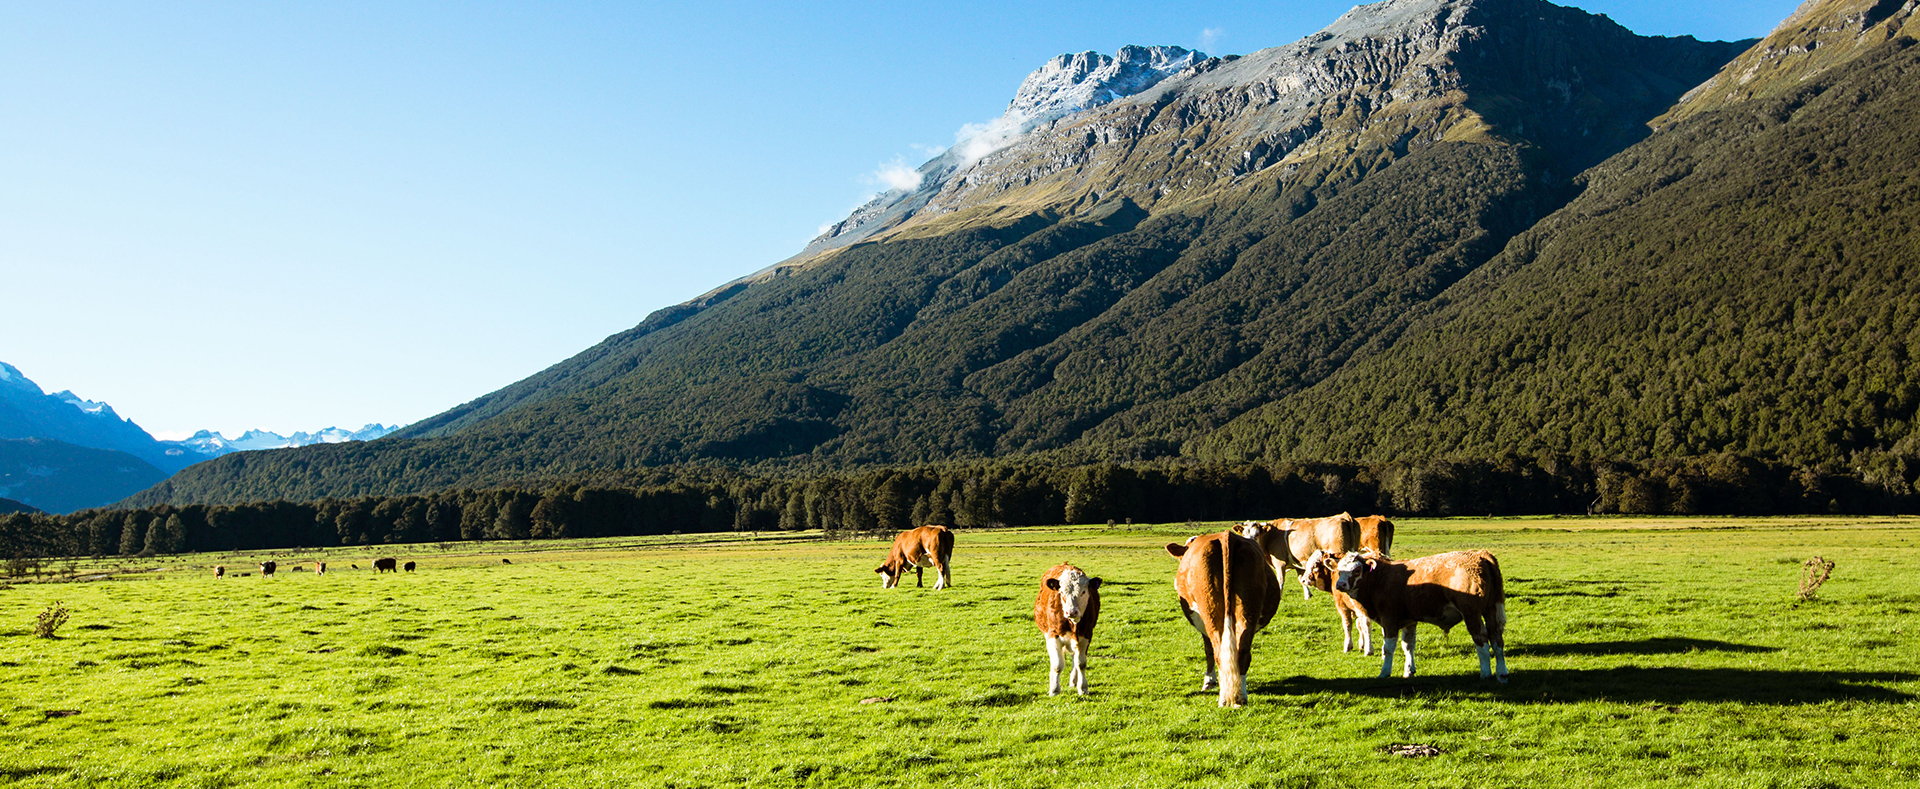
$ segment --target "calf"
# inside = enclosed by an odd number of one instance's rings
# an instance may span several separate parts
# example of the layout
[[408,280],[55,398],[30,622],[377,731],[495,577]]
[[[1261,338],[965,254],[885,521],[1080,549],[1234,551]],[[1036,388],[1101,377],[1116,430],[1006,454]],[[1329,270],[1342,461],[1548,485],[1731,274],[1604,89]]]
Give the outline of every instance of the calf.
[[263,577],[269,577],[273,576],[277,568],[277,562],[270,560],[269,561],[259,562],[258,567],[260,572]]
[[1267,555],[1276,578],[1283,580],[1287,569],[1295,570],[1302,584],[1303,597],[1310,600],[1312,587],[1306,586],[1304,572],[1305,560],[1317,550],[1340,554],[1357,549],[1360,545],[1359,524],[1350,514],[1344,512],[1331,517],[1316,519],[1283,519],[1266,522],[1245,522],[1240,529],[1240,535],[1254,541]]
[[1220,707],[1238,707],[1246,704],[1245,673],[1250,665],[1253,636],[1268,624],[1276,613],[1283,588],[1257,543],[1229,531],[1189,538],[1185,545],[1169,543],[1166,548],[1169,554],[1180,559],[1175,581],[1182,612],[1201,636],[1207,665],[1201,689],[1210,688],[1218,675]]
[[1460,551],[1398,562],[1353,551],[1339,558],[1334,588],[1348,595],[1370,619],[1380,622],[1385,638],[1380,678],[1390,677],[1397,634],[1402,639],[1405,677],[1413,677],[1416,624],[1424,622],[1448,629],[1464,622],[1476,647],[1482,679],[1489,676],[1489,645],[1498,668],[1494,674],[1503,684],[1509,675],[1504,660],[1504,630],[1506,622],[1502,576],[1496,558],[1486,551]]
[[1071,651],[1072,661],[1070,683],[1079,695],[1087,694],[1086,667],[1091,638],[1098,618],[1100,603],[1098,591],[1102,579],[1089,577],[1079,568],[1063,563],[1052,568],[1044,574],[1034,610],[1035,623],[1045,639],[1050,662],[1049,695],[1059,695],[1063,655]]
[[396,571],[396,559],[389,557],[377,558],[373,563],[377,573],[383,572]]
[[951,586],[949,565],[954,542],[953,533],[943,525],[928,525],[903,532],[896,536],[887,559],[875,572],[881,575],[884,588],[894,588],[909,566],[916,572],[916,586],[923,586],[923,568],[930,566],[937,568],[935,591]]
[[414,572],[416,568],[416,563],[413,561],[408,561],[403,566],[404,572]]
[[[1336,572],[1334,568],[1340,554],[1317,549],[1303,564],[1301,579],[1310,599],[1312,589],[1330,592],[1343,629],[1343,652],[1350,652],[1354,644],[1353,631],[1358,624],[1361,655],[1372,655],[1372,626],[1363,610],[1348,596],[1332,588]],[[1373,515],[1355,518],[1358,529],[1358,550],[1385,558],[1391,558],[1391,549],[1395,528],[1394,524],[1384,516]]]

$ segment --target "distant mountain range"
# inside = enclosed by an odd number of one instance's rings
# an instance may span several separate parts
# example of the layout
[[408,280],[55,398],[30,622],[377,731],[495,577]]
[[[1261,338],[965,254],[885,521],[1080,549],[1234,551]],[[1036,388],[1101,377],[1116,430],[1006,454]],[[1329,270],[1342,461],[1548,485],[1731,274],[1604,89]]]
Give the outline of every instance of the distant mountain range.
[[50,394],[12,365],[0,361],[0,497],[10,497],[45,511],[58,512],[109,504],[152,485],[189,465],[235,452],[368,440],[384,436],[397,428],[372,423],[354,432],[332,427],[311,433],[299,431],[290,437],[253,429],[232,440],[217,432],[201,431],[181,441],[158,441],[132,421],[120,417],[109,404],[85,399],[67,390]]
[[1025,81],[1000,122],[920,167],[919,184],[880,195],[790,259],[647,319],[552,367],[378,441],[211,460],[129,501],[151,504],[386,494],[562,480],[677,464],[801,471],[1013,457],[1063,463],[1162,459],[1187,464],[1577,457],[1628,460],[1737,455],[1813,469],[1843,468],[1892,490],[1920,482],[1920,279],[1912,273],[1920,228],[1920,47],[1906,28],[1916,5],[1886,0],[1810,0],[1761,42],[1636,36],[1605,17],[1536,0],[1389,0],[1356,8],[1306,39],[1235,58],[1150,46],[1053,58]]

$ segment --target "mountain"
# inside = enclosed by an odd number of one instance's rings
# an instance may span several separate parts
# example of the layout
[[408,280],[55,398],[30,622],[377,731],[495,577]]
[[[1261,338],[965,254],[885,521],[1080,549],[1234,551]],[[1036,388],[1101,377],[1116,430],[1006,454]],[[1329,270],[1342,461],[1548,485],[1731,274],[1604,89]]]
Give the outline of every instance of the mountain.
[[205,458],[216,457],[231,452],[308,446],[315,444],[373,440],[394,432],[399,426],[389,427],[375,422],[352,432],[335,426],[311,433],[300,431],[288,436],[261,430],[248,430],[238,438],[228,439],[221,432],[202,430],[183,440],[159,442],[170,448],[169,453],[176,451],[193,454]]
[[664,464],[756,464],[796,469],[1026,455],[1064,461],[1242,453],[1213,444],[1427,328],[1460,286],[1498,278],[1478,272],[1597,183],[1582,173],[1647,144],[1653,122],[1754,44],[1637,36],[1603,17],[1534,0],[1391,0],[1357,8],[1299,43],[1221,59],[1164,47],[1055,58],[1026,80],[1002,121],[923,166],[917,188],[880,196],[790,260],[648,319],[536,375],[375,442],[225,458],[195,467],[135,501],[208,501],[402,492],[584,476]]
[[1187,447],[1198,457],[1382,460],[1441,447],[1466,456],[1573,454],[1634,459],[1728,454],[1850,468],[1895,490],[1909,489],[1920,472],[1920,377],[1912,361],[1920,356],[1920,168],[1920,50],[1907,32],[1912,5],[1815,0],[1664,115],[1659,133],[1585,174],[1583,192],[1434,302],[1391,344],[1379,343],[1307,393],[1267,405]]
[[68,390],[49,395],[9,363],[0,362],[0,439],[48,438],[75,445],[126,452],[170,473],[198,460],[169,456],[166,449],[135,423],[120,417],[108,404],[82,399]]
[[42,511],[29,505],[10,499],[0,498],[0,514],[22,513],[31,514],[42,512]]
[[0,439],[0,496],[52,513],[65,513],[81,509],[110,505],[133,492],[149,488],[167,477],[166,473],[137,457],[122,451],[82,447],[48,439],[28,438],[24,439]]

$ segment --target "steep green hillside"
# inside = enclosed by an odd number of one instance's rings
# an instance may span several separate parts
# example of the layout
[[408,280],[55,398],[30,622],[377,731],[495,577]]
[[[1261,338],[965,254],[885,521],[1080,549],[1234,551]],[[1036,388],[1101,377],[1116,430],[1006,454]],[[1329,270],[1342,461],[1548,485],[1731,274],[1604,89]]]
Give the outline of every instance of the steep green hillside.
[[1378,460],[1404,456],[1575,453],[1630,459],[1732,452],[1802,463],[1920,455],[1914,420],[1920,400],[1920,198],[1920,48],[1898,37],[1845,64],[1821,69],[1789,92],[1692,114],[1592,171],[1582,197],[1518,239],[1495,261],[1467,278],[1404,336],[1301,395],[1266,407],[1191,446],[1201,456]]

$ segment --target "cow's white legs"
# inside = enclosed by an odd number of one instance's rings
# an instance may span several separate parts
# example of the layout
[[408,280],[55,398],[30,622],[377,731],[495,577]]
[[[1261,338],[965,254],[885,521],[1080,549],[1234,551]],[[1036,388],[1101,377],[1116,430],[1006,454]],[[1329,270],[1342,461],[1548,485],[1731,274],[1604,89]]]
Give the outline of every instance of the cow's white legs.
[[1391,677],[1395,650],[1398,642],[1396,634],[1389,632],[1384,633],[1383,663],[1379,675],[1379,679],[1386,679]]
[[937,576],[934,590],[940,590],[949,587],[949,572],[945,567],[937,569]]
[[1490,652],[1488,644],[1484,643],[1476,644],[1476,651],[1479,662],[1480,670],[1480,678],[1485,679],[1489,677],[1491,673]]
[[1355,611],[1355,623],[1358,627],[1360,647],[1363,656],[1371,655],[1372,651],[1371,622],[1363,613]]
[[1492,607],[1488,619],[1489,640],[1491,641],[1496,663],[1496,676],[1499,682],[1504,683],[1508,681],[1508,671],[1504,658],[1504,630],[1506,619],[1503,602]]
[[1086,695],[1088,691],[1086,674],[1087,662],[1087,653],[1090,647],[1088,640],[1079,636],[1075,636],[1072,642],[1073,654],[1073,666],[1071,676],[1071,683],[1078,695]]
[[1206,691],[1212,688],[1216,681],[1216,658],[1213,652],[1212,642],[1208,639],[1206,630],[1196,615],[1183,601],[1182,605],[1183,611],[1189,622],[1201,636],[1205,661],[1205,665],[1201,690]]
[[1062,651],[1066,648],[1060,637],[1049,635],[1045,637],[1050,664],[1049,685],[1049,696],[1058,696],[1060,689],[1060,676],[1062,665]]
[[[1412,624],[1405,628],[1400,644],[1404,654],[1404,677],[1411,678],[1415,673],[1415,664],[1414,653],[1416,629]],[[1387,661],[1391,662],[1391,654],[1389,649]]]

